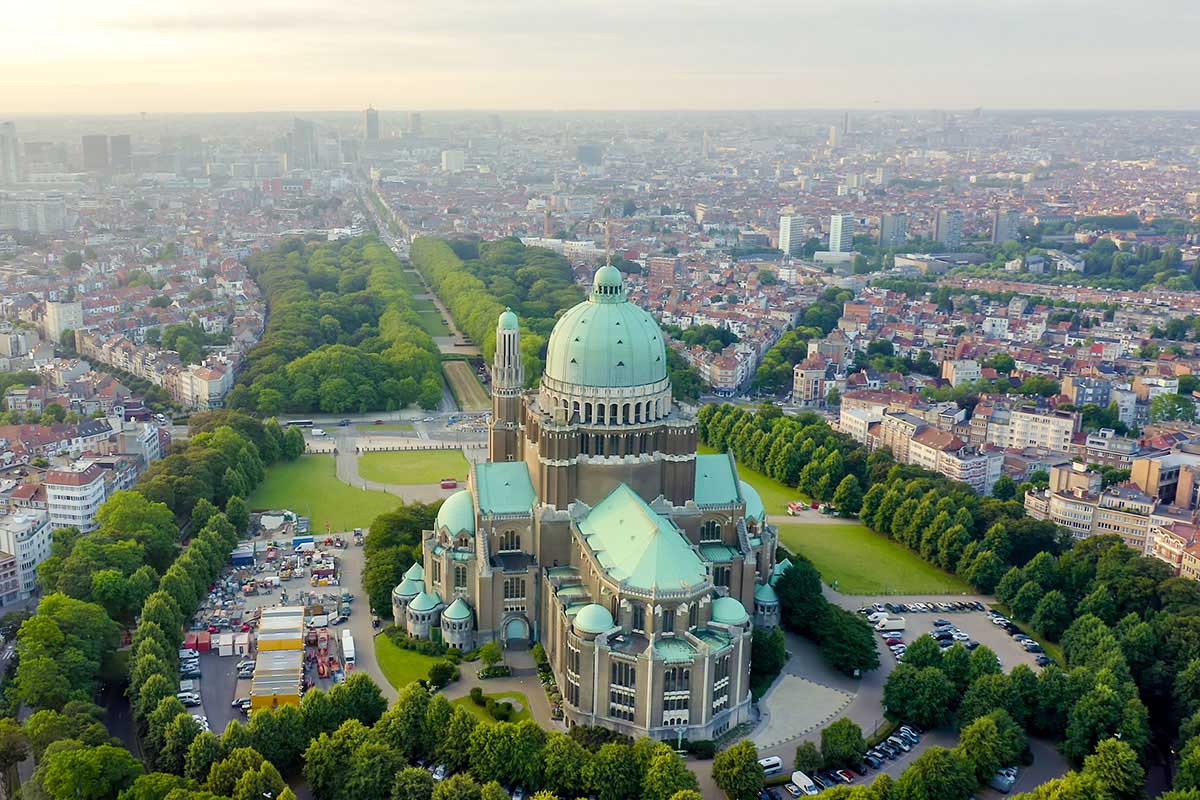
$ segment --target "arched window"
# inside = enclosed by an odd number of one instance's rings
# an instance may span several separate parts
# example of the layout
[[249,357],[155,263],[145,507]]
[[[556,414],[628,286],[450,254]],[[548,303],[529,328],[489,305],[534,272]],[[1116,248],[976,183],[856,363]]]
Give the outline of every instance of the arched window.
[[629,424],[630,420],[631,409],[629,403],[624,403],[622,409],[622,422],[625,424]]
[[606,416],[606,404],[602,403],[598,403],[596,406],[596,422],[599,424],[604,424]]
[[454,588],[457,589],[466,587],[467,583],[467,567],[462,564],[456,564],[454,568]]
[[703,523],[700,530],[700,542],[718,542],[722,540],[722,528],[719,522],[711,519]]
[[501,536],[501,540],[500,551],[519,551],[521,548],[521,540],[519,532],[512,530],[505,530]]
[[614,403],[610,407],[609,424],[617,424],[619,420],[618,404]]

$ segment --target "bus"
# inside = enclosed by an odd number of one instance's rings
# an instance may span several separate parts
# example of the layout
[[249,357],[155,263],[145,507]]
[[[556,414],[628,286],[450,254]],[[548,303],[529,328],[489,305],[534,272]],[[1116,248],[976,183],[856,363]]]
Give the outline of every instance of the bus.
[[313,420],[309,419],[298,419],[294,420],[289,420],[284,424],[288,427],[312,427],[314,424]]

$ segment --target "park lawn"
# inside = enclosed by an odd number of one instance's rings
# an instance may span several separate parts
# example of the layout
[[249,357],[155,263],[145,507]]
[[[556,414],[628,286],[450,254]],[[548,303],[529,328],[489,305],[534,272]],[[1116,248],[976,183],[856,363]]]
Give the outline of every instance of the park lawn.
[[440,312],[435,309],[431,311],[424,311],[418,312],[418,318],[421,328],[431,336],[436,337],[450,336],[450,329],[448,325]]
[[[485,693],[485,697],[490,697],[498,702],[504,699],[509,699],[521,705],[521,710],[515,713],[510,720],[513,724],[532,718],[527,697],[522,692],[501,692],[495,694]],[[493,724],[497,721],[492,718],[484,707],[475,704],[468,695],[451,701],[452,705],[464,708],[475,716],[482,722],[489,724]]]
[[412,304],[413,310],[419,313],[437,311],[437,307],[435,303],[432,299],[422,298],[420,299],[413,299]]
[[362,454],[359,459],[359,473],[362,478],[380,483],[411,485],[436,483],[447,476],[465,480],[469,466],[461,450],[423,450],[414,451],[370,452]]
[[253,510],[287,509],[311,518],[311,530],[315,533],[324,533],[327,523],[331,531],[344,531],[359,527],[368,527],[376,516],[396,508],[401,502],[399,498],[384,492],[367,491],[349,486],[337,479],[334,457],[330,455],[304,455],[292,462],[280,462],[267,469],[265,480],[249,497],[248,504]]
[[[787,504],[798,500],[809,502],[808,498],[793,487],[789,487],[781,482],[738,463],[737,468],[739,478],[752,485],[760,495],[768,515],[783,515],[787,513]],[[718,452],[710,447],[702,445],[698,449],[698,454],[714,454]]]
[[365,431],[410,431],[414,430],[413,424],[408,422],[396,422],[392,423],[386,423],[378,425],[370,424],[360,424],[355,426],[356,430]]
[[826,583],[846,594],[951,594],[972,593],[973,589],[966,582],[931,565],[901,545],[857,523],[831,523],[824,524],[789,523],[778,525],[780,541],[785,547],[810,559]]
[[445,660],[398,647],[388,636],[380,634],[374,638],[377,663],[387,679],[398,690],[420,679],[428,678],[430,666]]
[[421,294],[427,291],[426,287],[415,270],[404,270],[401,274],[401,281],[406,288],[413,294]]
[[461,409],[465,411],[480,411],[489,409],[491,405],[490,396],[480,382],[470,363],[465,361],[457,360],[443,362],[443,372],[453,394]]

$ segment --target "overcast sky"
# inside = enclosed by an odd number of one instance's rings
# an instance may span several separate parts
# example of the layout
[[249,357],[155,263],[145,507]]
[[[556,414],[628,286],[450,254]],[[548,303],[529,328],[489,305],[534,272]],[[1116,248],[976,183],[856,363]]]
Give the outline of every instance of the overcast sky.
[[10,0],[4,3],[5,40],[0,49],[0,115],[9,112],[107,113],[197,111],[396,109],[582,109],[901,108],[1200,108],[1200,0],[660,0],[105,0]]

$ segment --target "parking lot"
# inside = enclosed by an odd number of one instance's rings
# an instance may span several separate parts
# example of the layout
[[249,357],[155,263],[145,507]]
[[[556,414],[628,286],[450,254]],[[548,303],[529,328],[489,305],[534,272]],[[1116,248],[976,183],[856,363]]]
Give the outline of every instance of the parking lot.
[[[1027,652],[1004,628],[993,623],[987,612],[990,608],[979,601],[957,601],[944,598],[931,598],[927,600],[909,597],[883,597],[879,598],[854,598],[862,602],[862,608],[871,608],[875,603],[884,606],[887,614],[904,618],[905,624],[900,639],[907,644],[920,635],[933,633],[935,620],[944,620],[949,622],[969,640],[991,648],[996,654],[1004,670],[1008,671],[1018,664],[1025,664],[1035,670],[1041,670],[1036,661],[1036,653]],[[927,611],[917,610],[914,606],[920,604],[935,604],[948,602],[978,602],[985,610],[967,610],[936,608]],[[881,658],[894,658],[881,640]],[[898,610],[887,613],[888,603]]]

